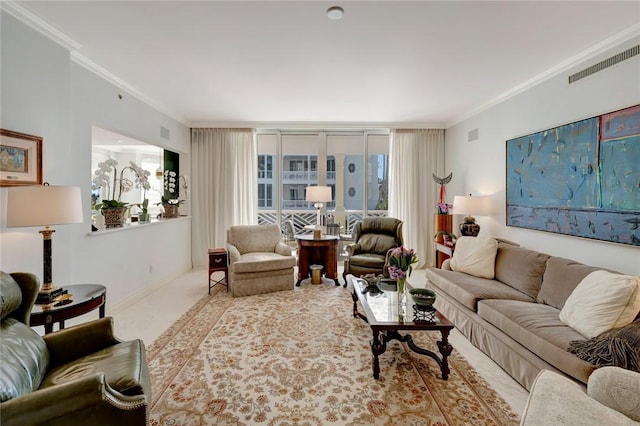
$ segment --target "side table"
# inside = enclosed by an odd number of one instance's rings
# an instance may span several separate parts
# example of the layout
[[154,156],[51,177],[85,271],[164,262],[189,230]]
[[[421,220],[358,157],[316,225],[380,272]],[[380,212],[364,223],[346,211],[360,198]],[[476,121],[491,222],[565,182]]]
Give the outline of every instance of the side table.
[[[228,256],[226,248],[214,248],[208,250],[209,260],[209,270],[208,274],[209,278],[208,288],[208,292],[210,295],[211,288],[217,284],[220,284],[226,286],[228,292]],[[224,278],[217,280],[212,279],[211,274],[217,271],[224,272]]]
[[296,235],[298,250],[298,274],[296,286],[300,286],[302,280],[308,277],[311,264],[318,264],[324,266],[325,276],[330,279],[334,280],[336,286],[339,286],[337,270],[337,260],[338,236],[328,235],[324,235],[319,239],[314,239],[312,235]]
[[52,306],[48,305],[34,305],[30,317],[30,326],[37,326],[44,325],[46,335],[52,332],[54,323],[59,323],[59,329],[62,330],[65,326],[65,320],[79,316],[99,308],[99,318],[104,318],[105,314],[106,298],[106,289],[103,285],[89,284],[62,286],[71,297]]

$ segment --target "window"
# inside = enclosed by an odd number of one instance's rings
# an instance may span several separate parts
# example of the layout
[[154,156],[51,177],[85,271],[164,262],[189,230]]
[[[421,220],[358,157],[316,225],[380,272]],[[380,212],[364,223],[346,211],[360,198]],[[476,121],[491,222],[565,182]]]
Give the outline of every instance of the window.
[[[327,213],[334,215],[336,223],[343,225],[343,231],[350,233],[355,223],[364,217],[373,215],[386,216],[388,193],[388,133],[379,131],[369,133],[361,131],[300,131],[266,130],[257,132],[258,149],[259,223],[278,223],[292,218],[297,229],[316,222],[315,207],[305,200],[306,187],[310,185],[325,185],[331,187],[333,199],[326,206]],[[271,192],[259,185],[273,183]],[[267,174],[265,170],[272,170],[271,175]]]
[[258,207],[273,207],[272,184],[268,184],[260,183],[258,186]]

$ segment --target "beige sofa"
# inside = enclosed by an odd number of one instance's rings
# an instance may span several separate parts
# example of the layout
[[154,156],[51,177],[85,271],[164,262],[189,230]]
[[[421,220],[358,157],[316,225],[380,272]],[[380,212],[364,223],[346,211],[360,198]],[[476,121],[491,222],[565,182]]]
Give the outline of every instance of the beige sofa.
[[640,374],[615,367],[602,367],[592,373],[588,380],[587,390],[575,383],[562,376],[544,369],[537,377],[532,387],[521,421],[522,426],[556,425],[573,426],[596,425],[640,425]]
[[450,270],[450,258],[443,265],[443,269],[429,268],[426,273],[428,281],[425,285],[437,293],[436,307],[477,347],[489,356],[525,388],[530,390],[540,370],[546,369],[565,375],[586,384],[595,366],[578,358],[567,350],[571,341],[587,339],[560,320],[559,313],[568,297],[585,276],[598,269],[572,260],[551,256],[511,244],[500,242],[498,246],[495,262],[495,279],[479,278],[462,272]]
[[227,247],[230,262],[229,271],[229,289],[234,297],[243,296],[286,290],[292,290],[294,286],[294,268],[296,261],[295,257],[291,255],[291,248],[282,242],[280,228],[276,223],[268,225],[255,225],[233,226],[227,231]]

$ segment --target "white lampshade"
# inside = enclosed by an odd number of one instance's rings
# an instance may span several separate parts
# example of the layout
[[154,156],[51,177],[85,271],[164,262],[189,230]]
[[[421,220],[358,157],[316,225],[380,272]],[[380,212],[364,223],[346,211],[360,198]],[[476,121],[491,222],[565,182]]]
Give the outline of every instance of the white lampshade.
[[453,202],[452,214],[459,215],[471,215],[484,216],[491,213],[491,204],[489,198],[484,196],[455,196]]
[[332,201],[331,188],[328,186],[308,186],[306,189],[306,201],[311,202],[327,202]]
[[83,214],[80,187],[50,186],[44,185],[42,186],[28,186],[12,187],[8,189],[7,208],[7,227],[46,226],[64,224],[83,223]]

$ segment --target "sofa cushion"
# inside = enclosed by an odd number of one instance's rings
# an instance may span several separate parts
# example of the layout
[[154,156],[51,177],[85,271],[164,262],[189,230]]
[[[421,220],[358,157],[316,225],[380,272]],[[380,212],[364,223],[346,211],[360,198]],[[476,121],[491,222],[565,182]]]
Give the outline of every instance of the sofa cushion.
[[478,315],[501,330],[508,336],[559,370],[585,383],[595,367],[589,363],[580,359],[568,352],[570,342],[576,340],[585,340],[582,335],[559,320],[559,310],[548,305],[510,300],[483,300],[478,303]]
[[252,252],[241,255],[240,260],[233,263],[233,269],[234,273],[241,273],[258,272],[279,270],[289,268],[293,268],[295,265],[295,257],[291,256],[284,256],[271,252]]
[[477,301],[485,299],[506,299],[517,300],[525,302],[534,302],[533,298],[507,285],[494,280],[476,277],[461,272],[451,271],[434,268],[428,268],[426,272],[426,276],[429,282],[428,286],[433,288],[436,292],[444,292],[457,300],[457,301],[473,311],[477,311]]
[[541,287],[536,299],[539,303],[543,303],[554,307],[561,310],[566,300],[580,282],[590,273],[600,268],[589,266],[572,260],[551,256],[548,261],[544,273]]
[[470,237],[462,236],[456,241],[456,248],[453,254],[450,264],[452,270],[466,273],[481,278],[493,279],[495,275],[495,261],[498,243],[494,238]]
[[621,327],[631,323],[640,310],[640,278],[626,275],[616,274],[603,270],[599,270],[591,273],[584,278],[567,299],[559,315],[560,320],[588,338],[592,338],[615,327]]
[[361,235],[358,241],[361,253],[374,253],[385,257],[387,252],[390,248],[396,247],[396,239],[393,235],[379,234],[368,233]]
[[0,403],[4,401],[30,393],[38,389],[46,373],[49,363],[49,354],[44,340],[36,332],[26,325],[12,318],[3,319],[0,326],[0,372]]
[[495,278],[500,281],[534,298],[536,297],[539,291],[547,262],[550,256],[542,253],[509,244],[499,244],[495,264]]
[[147,367],[145,357],[144,346],[141,340],[122,342],[55,368],[48,373],[40,387],[44,388],[68,382],[78,378],[97,373],[104,373],[106,381],[110,387],[124,395],[132,396],[150,392],[150,384],[143,381],[149,376],[145,372]]
[[0,271],[0,319],[4,320],[5,318],[19,307],[22,302],[22,292],[20,287],[9,273]]
[[373,253],[362,253],[349,257],[349,262],[351,266],[357,265],[358,266],[371,268],[378,269],[383,269],[385,262],[385,256]]

